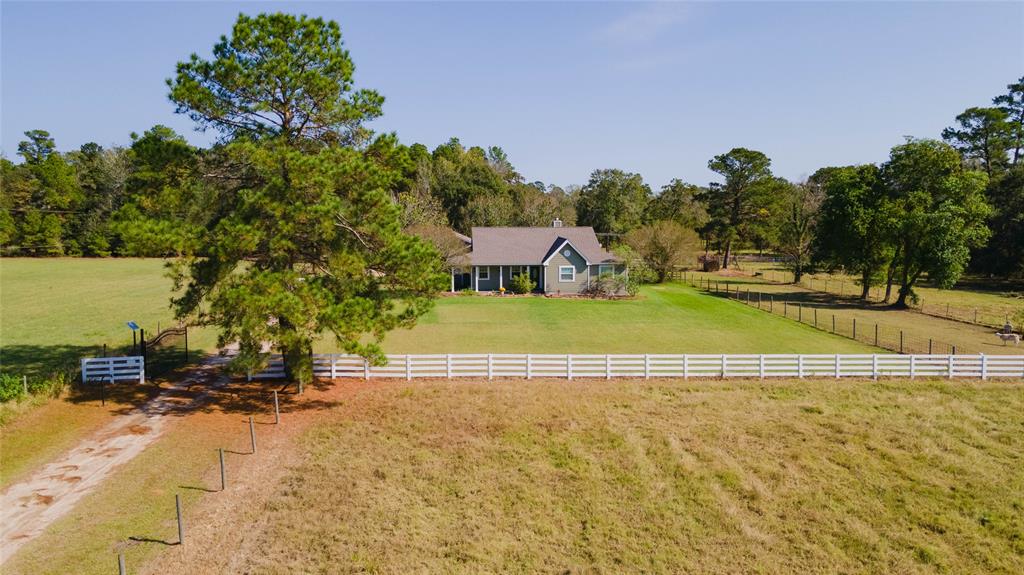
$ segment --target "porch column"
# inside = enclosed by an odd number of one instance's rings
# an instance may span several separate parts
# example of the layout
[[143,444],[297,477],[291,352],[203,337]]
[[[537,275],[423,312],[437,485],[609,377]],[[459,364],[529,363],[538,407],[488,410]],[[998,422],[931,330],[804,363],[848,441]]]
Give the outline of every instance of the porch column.
[[504,287],[503,286],[503,267],[505,266],[498,266],[499,278],[499,290]]
[[479,269],[478,265],[473,267],[474,283],[474,291],[479,291]]
[[453,267],[450,271],[451,287],[451,292],[454,293],[455,291],[455,271]]

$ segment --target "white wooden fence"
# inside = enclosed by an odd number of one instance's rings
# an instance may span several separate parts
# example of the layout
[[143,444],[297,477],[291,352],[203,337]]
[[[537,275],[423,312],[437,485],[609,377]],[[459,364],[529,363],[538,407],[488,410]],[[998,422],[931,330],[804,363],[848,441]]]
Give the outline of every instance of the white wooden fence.
[[118,381],[136,381],[143,384],[145,377],[145,368],[142,356],[123,356],[121,357],[84,358],[81,361],[81,378],[83,383],[103,381],[110,383]]
[[[683,378],[733,377],[756,378],[779,377],[850,377],[873,378],[885,377],[1006,378],[1024,378],[1024,356],[864,354],[860,355],[708,354],[557,355],[551,354],[470,354],[388,355],[385,366],[372,366],[359,356],[340,354],[317,354],[313,356],[314,376],[324,378],[446,378],[467,377],[492,379],[499,377],[526,378],[601,378],[626,377],[641,378],[664,377]],[[249,375],[249,379],[284,378],[283,360],[277,354],[263,372]]]

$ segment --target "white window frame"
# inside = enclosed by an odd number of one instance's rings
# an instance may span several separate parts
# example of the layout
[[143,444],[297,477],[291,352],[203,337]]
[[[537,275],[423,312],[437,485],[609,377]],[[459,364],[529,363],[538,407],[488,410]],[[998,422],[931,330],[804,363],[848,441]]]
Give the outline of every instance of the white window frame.
[[606,273],[613,275],[615,275],[615,266],[612,264],[598,264],[598,277],[602,276]]
[[[575,282],[576,271],[575,266],[569,265],[567,266],[559,266],[558,271],[558,277],[560,283],[568,283]],[[570,270],[572,275],[571,279],[564,279],[564,270]]]
[[490,266],[478,266],[477,271],[478,269],[477,279],[482,280],[489,281],[490,279],[489,270],[490,272]]

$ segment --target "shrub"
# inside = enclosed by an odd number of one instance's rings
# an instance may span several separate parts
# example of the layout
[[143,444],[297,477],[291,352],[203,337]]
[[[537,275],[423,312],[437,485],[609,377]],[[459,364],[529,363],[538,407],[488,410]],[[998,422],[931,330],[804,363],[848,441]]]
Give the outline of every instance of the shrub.
[[6,402],[23,396],[23,387],[22,378],[13,374],[3,372],[0,376],[0,402]]
[[537,286],[536,282],[532,281],[527,273],[520,273],[512,278],[510,285],[512,292],[519,294],[527,294],[532,292]]
[[[595,298],[601,297],[605,298],[620,294],[624,289],[629,293],[629,285],[625,276],[608,273],[604,273],[589,283],[591,284],[580,293]],[[635,296],[635,293],[630,294]]]

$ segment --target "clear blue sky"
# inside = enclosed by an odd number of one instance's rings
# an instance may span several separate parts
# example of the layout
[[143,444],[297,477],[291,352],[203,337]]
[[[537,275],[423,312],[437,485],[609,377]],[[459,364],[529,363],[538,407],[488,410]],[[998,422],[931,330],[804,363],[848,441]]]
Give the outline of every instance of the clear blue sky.
[[690,3],[668,4],[602,3],[416,3],[286,3],[20,3],[2,2],[2,151],[11,159],[25,129],[49,129],[63,151],[93,140],[104,145],[129,143],[129,134],[163,122],[200,145],[209,141],[167,101],[164,80],[192,51],[207,56],[219,35],[228,33],[238,12],[285,10],[338,20],[356,66],[356,83],[379,91],[388,99],[377,130],[396,131],[403,142],[434,146],[455,135],[468,145],[501,145],[525,178],[563,185],[584,183],[592,169],[616,167],[641,173],[655,189],[675,177],[704,185],[714,177],[705,167],[709,158],[737,146],[759,149],[771,156],[776,174],[797,179],[822,166],[881,161],[902,136],[935,137],[967,106],[984,105],[1024,72],[1024,3]]

